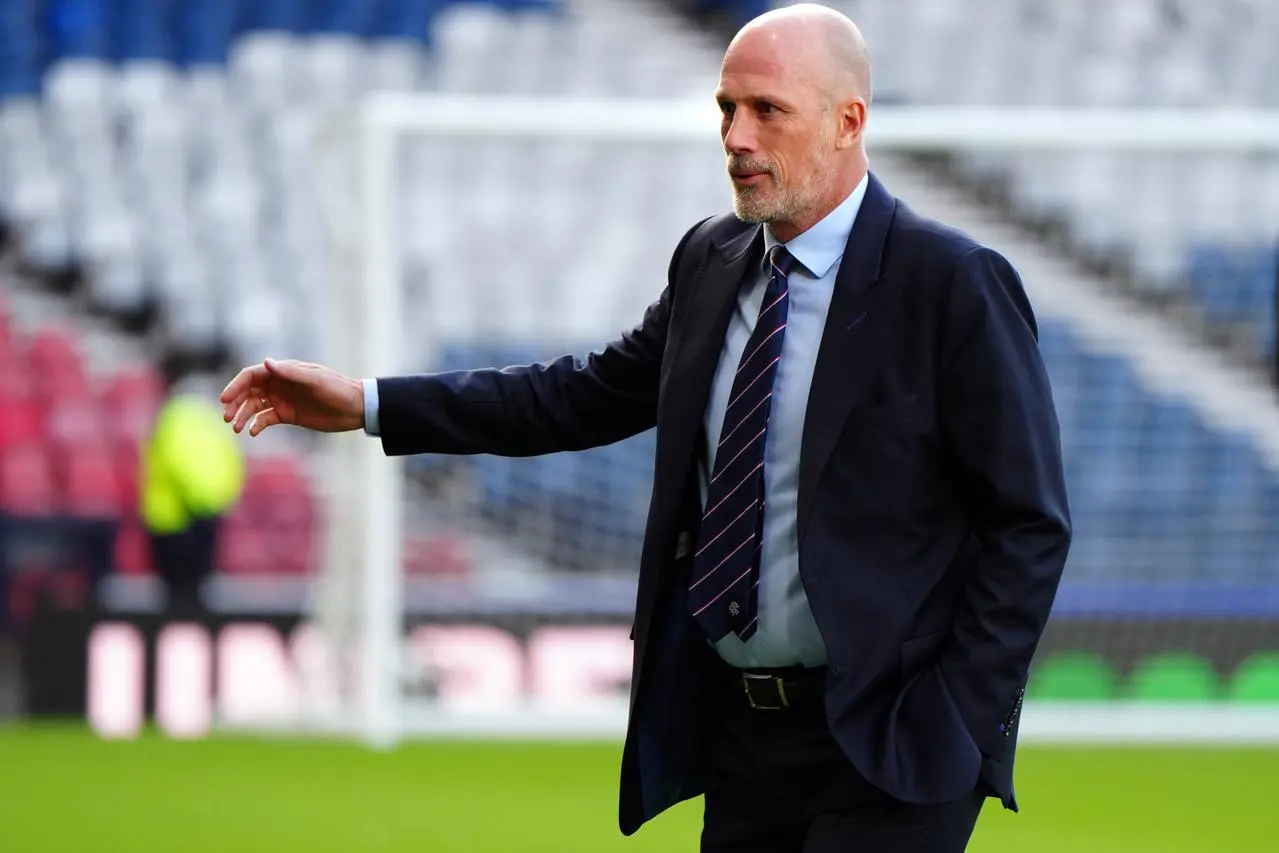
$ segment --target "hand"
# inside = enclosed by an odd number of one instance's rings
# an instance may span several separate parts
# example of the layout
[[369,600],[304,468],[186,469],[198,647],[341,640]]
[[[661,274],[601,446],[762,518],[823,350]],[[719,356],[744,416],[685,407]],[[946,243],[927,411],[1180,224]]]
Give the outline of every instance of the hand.
[[277,361],[268,358],[262,364],[245,367],[226,387],[220,397],[225,421],[232,424],[236,433],[241,433],[248,424],[250,436],[257,436],[270,425],[288,424],[324,433],[342,432],[361,429],[364,425],[364,396],[361,382],[320,365],[294,360]]

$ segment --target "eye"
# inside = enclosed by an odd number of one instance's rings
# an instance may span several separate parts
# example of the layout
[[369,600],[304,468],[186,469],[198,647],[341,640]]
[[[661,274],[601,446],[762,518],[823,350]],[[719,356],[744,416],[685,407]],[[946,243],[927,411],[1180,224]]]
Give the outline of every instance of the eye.
[[776,109],[774,105],[768,102],[760,102],[756,104],[756,111],[761,115],[771,115]]
[[720,101],[719,105],[721,112],[724,116],[731,116],[735,109],[735,105],[729,101]]

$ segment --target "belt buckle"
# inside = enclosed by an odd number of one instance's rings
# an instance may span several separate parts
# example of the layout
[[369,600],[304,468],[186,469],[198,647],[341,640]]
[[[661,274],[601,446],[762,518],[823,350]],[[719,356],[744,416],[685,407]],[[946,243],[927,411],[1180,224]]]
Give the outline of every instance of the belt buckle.
[[[785,692],[783,678],[776,676],[754,673],[742,673],[744,690],[751,708],[762,710],[781,710],[789,707],[789,702]],[[775,684],[777,694],[780,704],[764,704],[758,701],[751,688],[753,682],[771,682]]]

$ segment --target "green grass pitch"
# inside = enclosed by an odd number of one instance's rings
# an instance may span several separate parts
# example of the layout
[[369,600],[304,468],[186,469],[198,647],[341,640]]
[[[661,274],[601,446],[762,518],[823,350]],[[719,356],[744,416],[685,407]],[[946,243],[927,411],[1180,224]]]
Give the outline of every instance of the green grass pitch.
[[[531,853],[696,851],[701,804],[694,800],[666,814],[628,840],[615,827],[619,748],[617,744],[417,743],[381,755],[340,743],[290,740],[215,739],[176,743],[153,735],[134,742],[100,742],[77,726],[0,727],[0,851],[7,853],[362,853],[496,853],[516,850]],[[1279,849],[1279,750],[1175,748],[1050,749],[1024,746],[1019,758],[1020,816],[987,805],[970,849],[978,853],[1018,850],[1051,853],[1239,853]]]

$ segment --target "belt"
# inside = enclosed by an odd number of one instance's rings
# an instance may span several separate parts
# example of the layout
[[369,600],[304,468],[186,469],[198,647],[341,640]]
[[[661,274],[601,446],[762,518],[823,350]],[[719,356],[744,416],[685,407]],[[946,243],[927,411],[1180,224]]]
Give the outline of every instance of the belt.
[[734,683],[735,691],[750,709],[775,711],[809,707],[822,701],[825,691],[826,667],[791,667],[780,670],[732,670],[731,679]]

